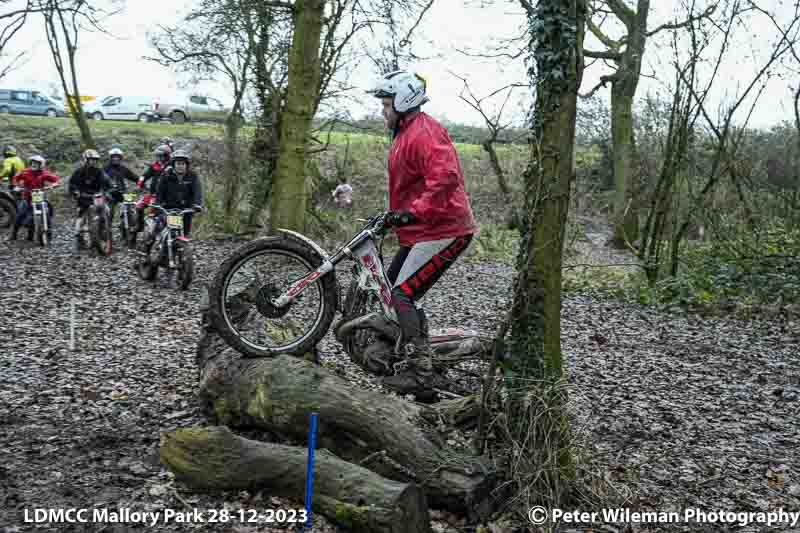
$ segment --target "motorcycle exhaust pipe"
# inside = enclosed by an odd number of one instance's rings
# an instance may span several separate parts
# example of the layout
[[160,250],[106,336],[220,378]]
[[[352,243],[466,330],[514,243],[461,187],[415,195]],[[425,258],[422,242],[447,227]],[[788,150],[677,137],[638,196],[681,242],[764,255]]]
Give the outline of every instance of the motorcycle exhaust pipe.
[[355,329],[365,329],[370,328],[381,332],[390,338],[395,339],[399,337],[400,333],[399,328],[388,320],[385,316],[378,312],[373,312],[350,320],[338,326],[334,333],[336,338],[340,342]]

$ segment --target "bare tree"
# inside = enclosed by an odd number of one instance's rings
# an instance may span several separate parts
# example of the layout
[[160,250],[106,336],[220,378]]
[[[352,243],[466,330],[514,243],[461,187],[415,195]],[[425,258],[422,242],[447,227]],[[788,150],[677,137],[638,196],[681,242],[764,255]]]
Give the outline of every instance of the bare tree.
[[[307,184],[305,166],[312,118],[317,111],[324,92],[331,98],[332,93],[330,84],[339,61],[355,33],[367,28],[375,30],[377,26],[388,24],[382,16],[389,0],[297,0],[293,5],[293,34],[287,69],[287,83],[279,120],[279,153],[273,176],[270,209],[271,226],[302,230],[305,225],[305,216],[311,191]],[[394,7],[410,14],[419,9],[418,16],[408,17],[413,23],[398,44],[410,50],[410,41],[412,33],[431,4],[430,0],[425,5],[415,1],[391,2]],[[344,20],[347,12],[351,22],[343,37],[335,38],[337,29],[332,23]],[[325,1],[331,2],[332,16],[326,17]],[[390,29],[397,27],[393,19]]]
[[[504,131],[514,126],[519,122],[515,119],[503,120],[502,116],[511,97],[515,90],[527,86],[526,84],[516,83],[509,84],[493,91],[484,97],[477,97],[472,90],[467,79],[454,73],[449,72],[454,76],[462,81],[463,87],[459,95],[460,99],[481,115],[489,132],[488,137],[482,141],[481,146],[488,153],[493,171],[497,177],[500,190],[506,198],[507,203],[513,210],[513,202],[511,202],[511,191],[498,157],[495,147],[499,135]],[[488,104],[494,97],[505,94],[500,106],[490,110]]]
[[24,25],[29,15],[34,11],[33,0],[27,0],[25,6],[17,9],[10,8],[9,4],[16,3],[14,0],[0,0],[0,5],[4,10],[0,15],[0,80],[4,78],[12,71],[20,66],[24,58],[27,54],[27,51],[23,50],[14,54],[8,54],[7,49],[10,42],[17,33]]
[[102,31],[101,20],[110,14],[102,10],[86,0],[37,0],[39,1],[32,7],[43,15],[46,36],[53,61],[61,82],[66,98],[69,98],[73,116],[78,126],[84,147],[95,148],[95,144],[81,102],[76,63],[79,35],[85,31]]
[[223,210],[226,218],[231,224],[236,223],[242,177],[239,152],[238,135],[243,122],[243,111],[244,97],[252,79],[251,71],[257,49],[255,15],[248,0],[228,0],[222,1],[202,0],[177,27],[159,26],[160,32],[150,37],[150,43],[158,53],[158,57],[148,59],[188,75],[195,81],[216,79],[221,76],[229,82],[232,88],[233,105],[225,121],[226,132],[225,136],[226,156],[224,178]]
[[[716,8],[716,3],[709,6],[704,12],[690,16],[684,20],[663,24],[654,29],[647,28],[650,11],[650,0],[637,0],[635,9],[630,7],[622,0],[593,0],[588,3],[587,29],[604,46],[605,50],[584,50],[586,58],[613,62],[614,74],[601,77],[600,83],[587,94],[592,94],[600,87],[611,83],[612,137],[615,189],[614,212],[614,244],[623,246],[638,239],[638,217],[635,208],[631,208],[630,186],[633,155],[633,104],[641,74],[642,63],[647,40],[662,31],[686,27],[703,18],[710,16]],[[625,28],[625,35],[619,39],[612,38],[601,28],[609,18],[616,19]]]
[[[772,68],[797,42],[800,37],[800,18],[796,14],[789,24],[781,28],[779,38],[766,59],[757,69],[732,102],[724,108],[720,118],[715,119],[709,111],[706,99],[710,89],[722,64],[722,56],[730,45],[731,35],[739,21],[741,13],[755,5],[748,0],[733,0],[724,20],[713,22],[722,32],[722,42],[708,82],[705,86],[690,82],[686,72],[679,71],[681,81],[695,102],[713,140],[713,150],[710,167],[705,182],[695,196],[694,201],[697,206],[703,205],[705,198],[712,193],[723,177],[728,176],[739,196],[739,201],[748,214],[749,224],[753,226],[752,213],[742,187],[742,165],[735,159],[742,144],[747,125],[764,90]],[[677,276],[680,244],[700,208],[688,212],[682,220],[677,221],[670,248],[669,274]],[[747,98],[752,98],[744,118],[735,126],[734,119],[740,109],[744,109]],[[690,25],[688,30],[693,36],[698,30]]]

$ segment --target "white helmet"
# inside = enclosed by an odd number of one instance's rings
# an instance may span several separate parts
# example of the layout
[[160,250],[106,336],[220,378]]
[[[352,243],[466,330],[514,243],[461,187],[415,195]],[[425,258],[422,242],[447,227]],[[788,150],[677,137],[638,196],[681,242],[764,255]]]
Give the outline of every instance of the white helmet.
[[367,92],[373,94],[376,98],[393,97],[393,107],[395,112],[400,113],[404,113],[412,109],[427,103],[429,99],[426,94],[426,81],[420,76],[414,73],[402,70],[398,70],[385,74],[375,87]]
[[120,157],[121,159],[125,157],[121,149],[115,147],[108,151],[109,158],[115,156],[115,155]]
[[29,164],[33,162],[37,162],[40,164],[40,168],[44,168],[46,161],[42,156],[38,155],[35,155],[29,158]]

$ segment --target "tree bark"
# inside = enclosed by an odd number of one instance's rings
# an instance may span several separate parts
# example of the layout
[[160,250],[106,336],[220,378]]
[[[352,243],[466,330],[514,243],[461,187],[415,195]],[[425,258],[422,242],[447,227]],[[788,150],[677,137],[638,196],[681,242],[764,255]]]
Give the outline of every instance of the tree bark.
[[483,149],[488,153],[490,159],[490,163],[495,174],[498,180],[498,184],[501,191],[508,201],[510,193],[510,189],[499,161],[494,144],[494,139],[485,139],[482,144]]
[[307,139],[319,93],[320,63],[319,51],[325,4],[324,0],[297,0],[294,5],[294,33],[289,57],[286,105],[281,121],[281,140],[277,168],[273,178],[270,217],[270,228],[283,228],[302,232],[305,228],[305,216],[308,199],[305,168]]
[[238,137],[242,124],[242,120],[238,113],[238,105],[225,120],[225,147],[227,163],[225,171],[225,182],[223,202],[223,207],[225,215],[225,223],[228,229],[232,229],[238,224],[239,216],[238,208],[241,183],[241,174]]
[[[238,437],[225,427],[204,428],[186,428],[162,434],[160,453],[162,462],[170,468],[178,480],[193,488],[218,490],[268,488],[274,494],[302,501],[305,487],[307,449],[300,447],[259,442]],[[427,504],[423,492],[414,484],[388,480],[360,466],[343,461],[326,450],[318,450],[315,455],[313,510],[322,514],[349,531],[371,533],[426,533],[430,531]]]
[[[235,428],[256,428],[267,431],[281,439],[304,439],[309,413],[319,412],[318,440],[320,448],[326,448],[347,461],[365,461],[368,468],[390,479],[401,481],[416,481],[425,492],[430,506],[466,515],[474,520],[487,516],[493,507],[489,492],[494,488],[495,477],[488,463],[465,452],[446,449],[433,428],[424,421],[435,419],[441,412],[376,392],[364,391],[308,361],[287,355],[266,359],[243,359],[213,332],[205,317],[205,332],[198,346],[197,363],[201,370],[199,396],[204,409],[219,423]],[[450,411],[456,417],[466,406],[454,407]]]
[[612,241],[613,246],[624,248],[638,239],[638,221],[635,207],[632,202],[631,189],[633,154],[632,146],[633,132],[633,97],[628,95],[624,89],[616,86],[612,89],[612,133],[614,181],[615,185],[614,208],[614,233]]
[[563,244],[572,183],[575,177],[574,154],[577,95],[583,69],[582,52],[585,8],[583,0],[542,0],[527,17],[531,29],[545,27],[530,55],[537,59],[531,82],[537,86],[532,137],[539,141],[531,146],[530,162],[525,174],[526,205],[512,306],[509,345],[510,357],[503,363],[504,387],[507,392],[507,448],[513,450],[514,471],[512,478],[515,495],[526,503],[528,494],[547,495],[559,503],[576,472],[569,445],[570,433],[565,407],[566,397],[563,378],[560,330]]

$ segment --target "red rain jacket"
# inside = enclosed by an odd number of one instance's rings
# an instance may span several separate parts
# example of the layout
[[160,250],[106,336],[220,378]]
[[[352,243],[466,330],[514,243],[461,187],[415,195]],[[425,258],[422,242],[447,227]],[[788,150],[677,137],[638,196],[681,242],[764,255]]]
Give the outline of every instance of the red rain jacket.
[[419,223],[395,229],[401,246],[411,246],[415,243],[456,237],[476,233],[477,227],[465,188],[463,175],[455,148],[445,128],[427,114],[419,112],[402,119],[391,147],[388,160],[389,190],[389,209],[395,211],[409,211],[419,219]]
[[45,187],[46,183],[58,184],[60,178],[56,175],[42,169],[35,171],[30,167],[23,170],[13,178],[14,183],[23,188],[22,197],[24,201],[30,203],[31,199],[31,189],[41,189]]

